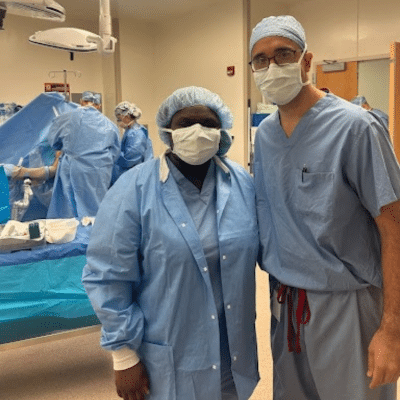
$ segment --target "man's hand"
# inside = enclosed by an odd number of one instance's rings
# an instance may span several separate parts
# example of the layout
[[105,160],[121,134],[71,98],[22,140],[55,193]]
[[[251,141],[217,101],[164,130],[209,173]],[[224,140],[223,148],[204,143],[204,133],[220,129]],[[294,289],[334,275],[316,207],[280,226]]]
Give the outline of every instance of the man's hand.
[[395,383],[398,379],[400,374],[400,333],[381,326],[375,334],[370,343],[368,353],[368,369],[367,376],[372,378],[369,388],[373,389],[380,385],[391,383]]
[[149,394],[149,381],[145,366],[140,362],[134,366],[130,368],[125,370],[115,371],[115,382],[118,396],[126,400],[145,400],[145,395]]
[[371,389],[384,384],[396,382],[400,374],[400,273],[399,269],[400,265],[400,199],[381,208],[381,213],[375,219],[379,232],[381,241],[381,247],[383,283],[383,314],[380,326],[371,341],[368,353],[368,369],[367,376],[372,378],[370,385]]

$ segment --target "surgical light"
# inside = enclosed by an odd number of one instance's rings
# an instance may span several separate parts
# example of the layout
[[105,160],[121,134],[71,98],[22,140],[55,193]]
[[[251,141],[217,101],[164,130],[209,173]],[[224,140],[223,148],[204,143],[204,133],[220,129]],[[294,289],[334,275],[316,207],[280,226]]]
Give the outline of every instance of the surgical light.
[[65,9],[59,4],[53,0],[17,0],[19,1],[11,0],[0,0],[0,10],[2,10],[8,14],[13,14],[17,15],[63,22],[65,21]]
[[88,42],[87,39],[95,35],[90,32],[84,30],[73,28],[66,28],[56,28],[44,31],[37,32],[29,38],[29,42],[40,45],[62,50],[66,50],[72,52],[93,52],[97,51],[97,44],[93,42]]
[[114,53],[117,40],[111,36],[110,0],[100,0],[100,17],[99,24],[100,36],[87,31],[75,28],[58,28],[37,32],[29,38],[30,43],[67,51],[71,53],[78,52],[90,52],[97,51],[102,54],[109,54]]

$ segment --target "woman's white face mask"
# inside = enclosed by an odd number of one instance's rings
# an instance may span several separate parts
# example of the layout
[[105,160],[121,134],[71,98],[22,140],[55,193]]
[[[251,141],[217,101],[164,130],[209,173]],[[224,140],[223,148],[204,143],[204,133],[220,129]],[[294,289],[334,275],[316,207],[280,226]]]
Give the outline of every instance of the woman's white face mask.
[[117,125],[119,128],[126,129],[130,127],[135,123],[135,119],[133,119],[127,116],[122,116],[124,117],[119,116],[118,118],[117,116]]
[[269,101],[279,106],[287,104],[293,100],[300,92],[303,86],[308,85],[309,81],[303,83],[301,73],[301,62],[307,49],[305,48],[298,62],[277,66],[279,65],[273,63],[266,69],[253,72],[256,85],[265,98]]
[[117,124],[119,128],[124,129],[128,128],[130,124],[128,124],[122,121],[119,121]]
[[218,152],[221,135],[220,129],[210,128],[205,127],[198,123],[187,127],[174,130],[168,129],[163,130],[172,134],[172,141],[173,143],[172,152],[178,156],[183,161],[192,165],[199,165],[203,164],[212,158]]

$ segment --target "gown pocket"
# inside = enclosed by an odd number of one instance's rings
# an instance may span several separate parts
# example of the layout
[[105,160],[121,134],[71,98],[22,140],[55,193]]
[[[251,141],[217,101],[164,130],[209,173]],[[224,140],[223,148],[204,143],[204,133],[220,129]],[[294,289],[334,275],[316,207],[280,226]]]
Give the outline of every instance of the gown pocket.
[[153,343],[143,342],[140,349],[139,353],[148,373],[150,382],[150,394],[148,398],[150,400],[163,400],[167,399],[172,400],[176,399],[175,374],[173,356],[173,351],[171,346],[154,344]]

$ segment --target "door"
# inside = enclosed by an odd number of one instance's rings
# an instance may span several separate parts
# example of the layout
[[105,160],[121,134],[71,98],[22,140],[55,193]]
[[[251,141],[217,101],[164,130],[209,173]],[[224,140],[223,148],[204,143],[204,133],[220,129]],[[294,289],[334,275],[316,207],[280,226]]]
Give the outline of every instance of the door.
[[389,129],[392,139],[396,156],[399,161],[400,159],[400,91],[400,42],[392,42],[390,49],[390,57],[391,61],[390,68],[390,75],[389,98]]
[[340,71],[324,72],[322,69],[322,65],[317,65],[316,78],[316,87],[320,89],[323,88],[327,88],[334,94],[340,97],[349,101],[358,95],[358,84],[357,61],[353,61],[351,62],[345,62],[345,71]]

